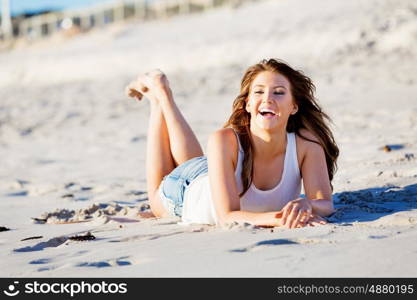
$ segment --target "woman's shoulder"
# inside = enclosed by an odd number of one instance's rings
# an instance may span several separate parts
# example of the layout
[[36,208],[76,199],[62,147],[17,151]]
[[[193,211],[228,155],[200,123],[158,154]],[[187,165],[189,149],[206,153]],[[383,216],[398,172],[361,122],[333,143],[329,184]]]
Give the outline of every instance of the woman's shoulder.
[[217,130],[212,133],[211,134],[209,138],[209,143],[211,142],[231,149],[232,150],[236,150],[237,152],[238,146],[237,137],[234,131],[234,129],[230,128],[223,128]]
[[210,135],[209,140],[209,144],[208,151],[210,151],[210,144],[215,147],[227,152],[227,155],[229,155],[233,161],[233,165],[236,166],[237,159],[239,146],[238,144],[237,137],[234,131],[234,129],[230,128],[223,128],[215,131]]
[[323,147],[321,145],[319,140],[316,135],[312,132],[306,129],[300,129],[298,134],[296,134],[297,155],[300,167],[301,167],[302,163],[304,159],[308,153],[315,153],[323,151]]
[[297,141],[300,141],[300,143],[304,143],[306,145],[315,144],[319,143],[319,140],[313,132],[307,129],[303,128],[299,130],[298,134],[296,134]]

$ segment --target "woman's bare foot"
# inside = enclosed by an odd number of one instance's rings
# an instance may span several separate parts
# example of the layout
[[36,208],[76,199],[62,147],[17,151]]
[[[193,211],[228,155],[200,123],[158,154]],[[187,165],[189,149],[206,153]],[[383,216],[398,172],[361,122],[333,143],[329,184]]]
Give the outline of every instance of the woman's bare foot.
[[171,91],[168,80],[166,76],[162,71],[156,69],[139,76],[136,80],[133,81],[126,87],[125,92],[128,97],[136,98],[137,100],[141,100],[145,96],[152,101],[160,101],[158,100],[164,97],[171,96]]

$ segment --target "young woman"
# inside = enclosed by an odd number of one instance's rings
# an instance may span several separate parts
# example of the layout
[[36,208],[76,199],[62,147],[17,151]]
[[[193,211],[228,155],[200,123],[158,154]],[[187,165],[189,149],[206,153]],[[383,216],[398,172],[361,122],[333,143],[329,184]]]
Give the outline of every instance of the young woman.
[[[281,60],[268,59],[248,68],[242,80],[240,93],[233,103],[233,112],[223,128],[212,133],[208,140],[207,156],[203,155],[201,146],[176,105],[166,76],[158,69],[140,76],[126,87],[127,94],[140,100],[145,96],[150,99],[151,107],[147,147],[147,189],[152,212],[157,217],[179,215],[184,223],[223,224],[233,222],[245,222],[264,227],[282,226],[293,228],[326,224],[324,217],[334,213],[331,182],[336,168],[336,161],[339,151],[331,132],[326,123],[329,119],[319,106],[314,97],[315,88],[311,80],[301,72],[293,69]],[[301,178],[304,185],[305,198],[300,198]]]

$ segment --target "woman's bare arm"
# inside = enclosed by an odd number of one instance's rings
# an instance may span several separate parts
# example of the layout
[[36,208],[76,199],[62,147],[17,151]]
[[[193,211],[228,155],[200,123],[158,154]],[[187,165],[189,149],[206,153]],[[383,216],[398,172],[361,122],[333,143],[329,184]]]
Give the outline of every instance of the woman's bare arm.
[[304,189],[306,197],[312,205],[313,213],[322,216],[327,216],[333,213],[334,209],[332,197],[332,192],[329,179],[324,151],[321,145],[307,141],[307,150],[302,164],[301,171],[303,178]]
[[282,214],[278,212],[266,212],[262,213],[242,211],[240,209],[240,199],[238,193],[234,171],[233,159],[234,153],[237,153],[237,142],[236,137],[232,129],[222,129],[213,133],[209,138],[207,152],[208,160],[209,178],[212,197],[217,216],[220,224],[236,221],[237,222],[247,222],[254,225],[270,227],[275,226],[279,226],[279,221]]

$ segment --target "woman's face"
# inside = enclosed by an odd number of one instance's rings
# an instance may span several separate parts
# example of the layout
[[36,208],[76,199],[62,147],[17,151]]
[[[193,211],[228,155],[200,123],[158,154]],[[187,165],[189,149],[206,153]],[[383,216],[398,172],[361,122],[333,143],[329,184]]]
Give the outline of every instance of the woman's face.
[[278,73],[270,71],[263,71],[256,76],[251,85],[246,106],[246,110],[251,114],[251,128],[258,128],[267,130],[271,130],[280,127],[286,127],[289,116],[297,111],[297,107],[291,93],[289,80],[286,77]]

